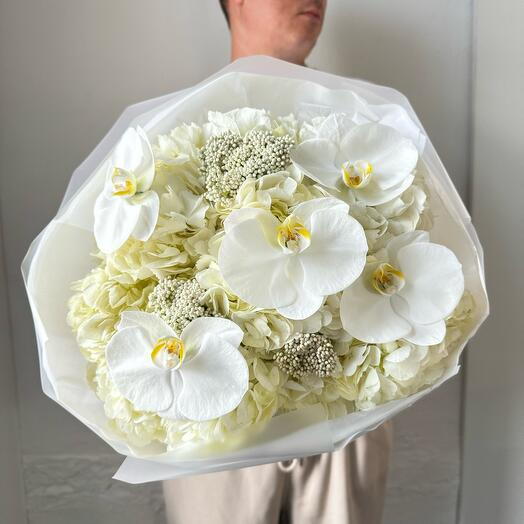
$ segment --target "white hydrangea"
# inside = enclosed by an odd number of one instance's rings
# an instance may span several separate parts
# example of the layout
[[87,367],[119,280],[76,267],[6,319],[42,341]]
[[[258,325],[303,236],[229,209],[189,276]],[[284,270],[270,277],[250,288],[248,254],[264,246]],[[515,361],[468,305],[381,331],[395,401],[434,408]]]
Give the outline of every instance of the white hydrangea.
[[[136,447],[156,443],[173,450],[204,443],[225,445],[253,425],[266,423],[275,415],[314,405],[322,405],[328,418],[339,417],[356,410],[370,409],[379,404],[414,393],[439,379],[464,338],[465,327],[472,316],[475,305],[467,292],[447,322],[446,338],[436,346],[419,346],[400,340],[386,344],[364,344],[344,332],[340,317],[340,292],[327,297],[317,312],[303,320],[289,320],[275,310],[255,308],[239,299],[226,284],[217,265],[218,252],[224,236],[223,222],[233,210],[253,207],[267,210],[282,221],[298,204],[332,194],[308,178],[294,164],[264,176],[246,178],[228,206],[215,205],[207,199],[200,152],[211,136],[228,132],[244,136],[255,129],[276,137],[289,137],[296,144],[318,135],[318,127],[329,121],[323,116],[302,124],[292,115],[276,117],[263,110],[243,108],[226,113],[211,112],[205,125],[184,124],[159,137],[152,147],[155,163],[154,189],[160,197],[160,213],[154,232],[147,242],[130,239],[119,249],[109,255],[97,254],[99,265],[73,287],[74,293],[69,302],[68,322],[76,334],[80,349],[88,362],[88,381],[101,400],[113,431]],[[109,374],[105,357],[106,347],[114,333],[122,312],[127,309],[146,311],[149,296],[159,281],[167,277],[180,277],[184,280],[196,279],[203,292],[202,307],[235,322],[244,332],[241,350],[249,368],[249,389],[236,409],[217,419],[201,422],[165,419],[156,414],[137,410],[120,394]],[[349,214],[363,226],[371,258],[380,257],[381,249],[394,237],[416,229],[428,229],[431,225],[422,165],[412,185],[397,197],[383,204],[370,206],[356,200],[349,202]],[[291,377],[276,365],[275,354],[296,335],[319,333],[332,341],[337,364],[330,376],[305,375],[299,378]],[[342,119],[337,125],[344,127]]]
[[189,125],[183,124],[173,129],[170,133],[158,136],[158,143],[153,145],[152,147],[156,165],[156,176],[155,183],[153,187],[162,189],[167,184],[176,184],[177,180],[182,180],[187,187],[192,188],[200,186],[198,180],[200,167],[199,150],[204,144],[204,137],[202,128],[193,123]]
[[251,307],[233,294],[224,281],[217,266],[213,260],[209,267],[197,273],[196,278],[200,285],[206,291],[203,302],[212,310],[232,320],[240,326],[244,332],[243,344],[255,350],[270,351],[282,347],[289,339],[294,331],[292,322],[273,310],[263,310]]
[[386,245],[394,236],[413,231],[418,227],[422,216],[426,211],[426,204],[427,196],[420,181],[415,181],[404,193],[387,203],[375,206],[367,206],[360,202],[353,202],[350,206],[350,214],[363,226],[369,246],[369,253],[372,254]]

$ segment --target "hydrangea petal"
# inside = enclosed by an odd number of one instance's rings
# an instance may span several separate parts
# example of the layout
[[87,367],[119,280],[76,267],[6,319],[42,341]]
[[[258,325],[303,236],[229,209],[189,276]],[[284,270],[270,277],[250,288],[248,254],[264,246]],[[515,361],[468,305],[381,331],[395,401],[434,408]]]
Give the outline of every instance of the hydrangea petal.
[[343,138],[351,129],[355,127],[355,124],[349,115],[344,113],[330,113],[320,124],[317,129],[317,134],[318,138],[325,138],[331,140],[336,143],[340,143]]
[[423,151],[426,143],[426,138],[422,133],[418,126],[414,123],[404,108],[395,104],[368,105],[368,103],[358,95],[354,94],[355,98],[359,101],[362,107],[353,117],[354,121],[359,124],[367,123],[373,121],[394,128],[404,136],[410,139],[416,146],[421,155]]
[[421,324],[428,324],[439,321],[451,314],[458,303],[464,291],[464,280],[461,264],[451,250],[444,246],[432,243],[417,243],[406,246],[399,250],[397,255],[400,268],[405,278],[405,285],[392,299],[392,303],[396,311],[409,320]]
[[253,129],[258,129],[262,128],[269,129],[271,128],[271,121],[267,112],[268,111],[246,107],[244,108],[236,109],[230,112],[231,115],[234,120],[239,133],[244,135]]
[[172,404],[173,398],[169,376],[169,372],[156,366],[151,358],[152,340],[150,334],[144,329],[140,327],[128,327],[117,332],[111,339],[106,349],[107,362],[110,375],[121,394],[132,403],[135,409],[155,412],[167,409]]
[[137,223],[140,213],[140,207],[129,203],[125,199],[118,197],[107,197],[103,192],[97,197],[94,208],[94,234],[97,245],[100,250],[105,253],[111,253],[118,249],[129,237],[132,233]]
[[238,349],[219,337],[206,333],[202,339],[200,348],[197,354],[180,369],[183,381],[182,390],[177,400],[177,408],[182,415],[191,420],[198,421],[210,420],[224,415],[237,407],[248,389],[249,381],[249,375],[247,363]]
[[384,357],[383,362],[384,371],[396,380],[403,381],[412,379],[417,373],[421,367],[420,362],[421,354],[425,353],[426,348],[420,348],[419,352],[416,348],[410,345],[403,345],[398,348]]
[[266,111],[247,107],[232,110],[226,113],[214,112],[212,111],[208,112],[208,119],[209,123],[205,126],[208,135],[215,135],[228,131],[239,134],[243,136],[253,129],[258,129],[262,128],[271,129],[271,121]]
[[364,342],[373,343],[386,343],[402,338],[411,331],[411,326],[405,319],[396,313],[391,305],[390,299],[368,288],[365,284],[365,278],[370,277],[370,270],[365,270],[363,275],[343,292],[340,305],[341,320],[344,328],[350,335]]

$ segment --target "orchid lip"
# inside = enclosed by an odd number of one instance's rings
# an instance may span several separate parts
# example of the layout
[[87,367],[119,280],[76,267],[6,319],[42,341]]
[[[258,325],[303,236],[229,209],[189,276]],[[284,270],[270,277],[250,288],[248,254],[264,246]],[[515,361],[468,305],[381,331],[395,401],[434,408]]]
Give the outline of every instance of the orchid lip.
[[277,229],[277,241],[284,251],[291,253],[298,253],[309,247],[311,240],[311,233],[304,225],[296,215],[289,215]]
[[371,278],[371,284],[374,290],[382,295],[391,296],[395,294],[403,288],[405,284],[405,278],[403,273],[398,269],[388,263],[382,263],[373,271]]
[[186,353],[184,344],[182,340],[176,337],[165,337],[158,339],[151,352],[151,359],[155,365],[161,368],[171,370],[176,370],[180,368],[183,362]]
[[342,167],[342,177],[345,185],[350,188],[355,189],[359,189],[367,185],[373,172],[373,166],[367,161],[360,160],[353,163],[349,162],[345,162]]
[[122,168],[114,167],[111,176],[112,195],[119,197],[131,197],[135,195],[137,191],[137,183],[136,178],[133,173]]

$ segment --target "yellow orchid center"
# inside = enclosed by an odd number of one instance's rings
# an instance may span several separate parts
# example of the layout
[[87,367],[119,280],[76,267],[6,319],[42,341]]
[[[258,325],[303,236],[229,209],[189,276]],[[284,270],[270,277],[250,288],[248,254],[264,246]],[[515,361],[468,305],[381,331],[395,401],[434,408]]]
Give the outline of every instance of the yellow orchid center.
[[373,167],[369,162],[363,161],[358,161],[354,163],[347,162],[342,166],[343,180],[346,186],[353,189],[357,189],[365,186],[369,181],[370,177],[373,172]]
[[387,263],[382,263],[375,270],[372,275],[371,284],[376,291],[383,295],[390,296],[396,293],[402,289],[405,283],[405,279],[403,273],[398,269]]
[[178,369],[182,364],[185,354],[185,349],[183,341],[176,337],[164,337],[159,339],[158,339],[151,353],[151,357],[154,363],[159,367],[166,369]]
[[122,168],[114,167],[111,177],[112,189],[112,196],[129,197],[134,196],[137,190],[137,185],[135,176],[130,172]]
[[304,250],[310,243],[311,235],[309,231],[295,215],[289,215],[277,229],[277,240],[280,246],[284,249],[295,253]]

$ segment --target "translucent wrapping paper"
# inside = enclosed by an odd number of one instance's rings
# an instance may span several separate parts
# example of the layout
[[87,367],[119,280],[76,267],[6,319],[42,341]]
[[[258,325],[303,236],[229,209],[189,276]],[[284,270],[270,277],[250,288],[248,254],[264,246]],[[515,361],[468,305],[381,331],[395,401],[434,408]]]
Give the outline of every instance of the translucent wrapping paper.
[[[373,429],[440,385],[458,372],[460,352],[488,314],[488,304],[485,289],[482,250],[468,214],[436,152],[406,98],[395,90],[358,80],[344,78],[297,66],[266,57],[249,57],[235,62],[195,87],[128,107],[108,134],[73,174],[58,214],[32,243],[22,266],[27,291],[34,319],[44,392],[89,427],[117,451],[127,457],[116,475],[116,479],[137,483],[261,464],[337,450],[358,436]],[[375,117],[404,130],[418,148],[429,178],[427,182],[434,220],[430,240],[448,246],[462,263],[466,289],[472,294],[476,306],[470,329],[453,355],[444,374],[437,383],[407,398],[390,402],[367,411],[360,411],[332,420],[325,420],[323,411],[317,405],[276,416],[263,426],[251,428],[240,443],[231,442],[229,446],[218,448],[207,446],[183,452],[167,452],[159,445],[136,448],[120,439],[108,426],[102,403],[86,380],[87,363],[79,351],[75,336],[66,321],[68,300],[71,295],[71,283],[82,278],[95,263],[90,254],[96,251],[93,229],[93,205],[104,184],[106,160],[119,138],[129,126],[139,125],[151,136],[167,132],[184,122],[201,123],[209,110],[224,112],[244,106],[270,110],[275,115],[295,114],[300,120],[335,112],[372,111]]]

